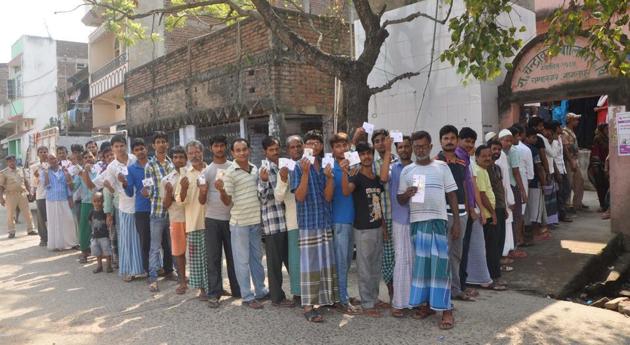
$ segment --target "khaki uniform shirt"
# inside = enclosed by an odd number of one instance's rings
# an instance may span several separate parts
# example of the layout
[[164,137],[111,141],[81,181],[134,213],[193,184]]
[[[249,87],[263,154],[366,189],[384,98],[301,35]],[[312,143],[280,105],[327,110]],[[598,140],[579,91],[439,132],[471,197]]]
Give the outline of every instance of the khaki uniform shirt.
[[5,193],[22,193],[22,194],[27,192],[25,184],[25,178],[22,169],[14,169],[6,168],[0,172],[0,186],[4,187]]

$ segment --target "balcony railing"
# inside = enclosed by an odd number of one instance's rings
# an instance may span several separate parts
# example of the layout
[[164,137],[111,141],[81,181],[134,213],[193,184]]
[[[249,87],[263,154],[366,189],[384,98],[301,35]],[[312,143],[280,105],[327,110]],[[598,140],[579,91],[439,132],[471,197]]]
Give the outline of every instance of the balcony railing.
[[127,62],[127,56],[125,52],[115,58],[93,73],[92,73],[90,78],[92,83],[97,81],[118,68],[123,65]]

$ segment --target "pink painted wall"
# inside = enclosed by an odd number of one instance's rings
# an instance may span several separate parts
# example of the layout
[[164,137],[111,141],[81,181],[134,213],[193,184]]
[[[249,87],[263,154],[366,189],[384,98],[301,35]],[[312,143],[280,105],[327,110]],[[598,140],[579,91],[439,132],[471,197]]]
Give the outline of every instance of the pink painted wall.
[[612,232],[630,235],[630,212],[628,212],[630,208],[630,178],[628,178],[628,171],[630,171],[630,156],[619,156],[617,145],[616,114],[620,112],[625,112],[626,106],[609,105],[610,118],[609,122],[610,144],[610,182],[611,204],[611,228]]

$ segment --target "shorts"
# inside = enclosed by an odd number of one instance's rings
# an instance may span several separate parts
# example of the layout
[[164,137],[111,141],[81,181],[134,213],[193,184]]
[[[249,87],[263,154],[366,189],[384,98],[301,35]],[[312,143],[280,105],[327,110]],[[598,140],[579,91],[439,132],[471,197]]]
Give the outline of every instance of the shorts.
[[185,222],[171,222],[170,225],[171,247],[171,251],[173,256],[178,256],[185,255],[186,251],[186,227]]
[[112,249],[110,239],[107,237],[103,237],[101,238],[92,238],[90,247],[91,249],[91,254],[96,257],[103,256],[112,256]]

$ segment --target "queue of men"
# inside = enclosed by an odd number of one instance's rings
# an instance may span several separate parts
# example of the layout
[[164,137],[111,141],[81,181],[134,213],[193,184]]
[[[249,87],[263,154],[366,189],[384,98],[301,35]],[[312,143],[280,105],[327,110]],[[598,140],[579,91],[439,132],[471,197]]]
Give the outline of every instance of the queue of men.
[[[288,137],[285,143],[270,136],[262,140],[265,159],[258,165],[251,162],[251,144],[244,138],[228,141],[223,135],[212,138],[208,147],[213,161],[204,163],[205,145],[195,140],[169,149],[168,135],[156,131],[151,144],[156,155],[149,157],[147,144],[141,139],[132,140],[129,154],[127,139],[118,135],[98,148],[96,143],[72,147],[70,157],[62,146],[53,155],[45,146],[38,149],[39,163],[30,167],[31,185],[9,156],[9,168],[0,174],[0,195],[9,212],[9,237],[15,236],[12,212],[19,206],[27,221],[29,234],[37,234],[29,216],[27,195],[32,194],[37,199],[39,244],[53,250],[80,249],[80,263],[86,263],[90,254],[98,259],[97,273],[115,269],[125,282],[147,277],[149,291],[159,292],[158,277],[179,282],[175,292],[181,295],[194,288],[199,298],[211,308],[219,308],[223,295],[242,299],[242,305],[256,310],[264,308],[264,300],[279,308],[302,307],[305,319],[311,322],[323,322],[320,306],[331,306],[343,313],[381,318],[386,308],[392,317],[423,319],[441,311],[438,327],[445,330],[454,327],[453,300],[473,302],[479,294],[477,289],[506,290],[502,275],[513,270],[512,261],[528,254],[520,248],[549,237],[549,228],[559,220],[571,221],[564,211],[568,197],[562,148],[556,148],[562,129],[534,117],[527,128],[517,125],[486,136],[486,143],[477,146],[477,133],[469,128],[442,127],[436,140],[426,131],[413,132],[410,136],[379,129],[369,133],[359,127],[352,137],[340,132],[328,140],[332,153],[324,153],[325,141],[318,131]],[[352,262],[356,256],[359,298],[350,297],[347,280]],[[225,252],[230,291],[224,291],[222,272]],[[381,279],[388,288],[388,301],[378,299]],[[283,266],[290,276],[289,291],[283,289]],[[434,145],[440,144],[442,150],[433,158]],[[267,275],[261,258],[266,255]]]

